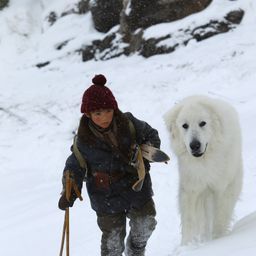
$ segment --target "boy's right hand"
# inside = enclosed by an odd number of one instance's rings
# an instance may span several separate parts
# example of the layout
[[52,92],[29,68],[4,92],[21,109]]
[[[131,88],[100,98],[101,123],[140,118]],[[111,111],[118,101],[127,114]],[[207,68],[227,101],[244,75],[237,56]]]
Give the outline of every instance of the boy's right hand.
[[66,210],[66,208],[74,206],[73,205],[75,200],[70,200],[70,203],[66,198],[66,197],[65,193],[63,193],[59,200],[58,205],[59,209],[64,210]]

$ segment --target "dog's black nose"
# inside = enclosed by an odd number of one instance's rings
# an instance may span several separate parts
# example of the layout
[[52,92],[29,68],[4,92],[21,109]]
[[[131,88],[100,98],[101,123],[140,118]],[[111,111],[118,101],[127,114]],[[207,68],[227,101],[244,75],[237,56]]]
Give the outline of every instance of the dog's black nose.
[[200,149],[201,145],[201,144],[198,140],[194,140],[190,143],[190,147],[192,151],[198,151]]

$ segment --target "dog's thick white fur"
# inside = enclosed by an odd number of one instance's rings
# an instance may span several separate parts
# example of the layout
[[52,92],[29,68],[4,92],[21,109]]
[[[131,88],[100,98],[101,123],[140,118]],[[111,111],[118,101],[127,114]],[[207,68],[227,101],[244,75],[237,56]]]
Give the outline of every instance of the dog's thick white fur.
[[179,207],[181,216],[182,238],[182,245],[195,242],[202,242],[223,236],[229,230],[235,205],[241,192],[243,175],[241,148],[241,138],[240,127],[237,113],[231,105],[221,100],[214,99],[206,96],[190,96],[181,101],[165,114],[164,118],[170,134],[171,143],[173,150],[177,157],[179,170]]

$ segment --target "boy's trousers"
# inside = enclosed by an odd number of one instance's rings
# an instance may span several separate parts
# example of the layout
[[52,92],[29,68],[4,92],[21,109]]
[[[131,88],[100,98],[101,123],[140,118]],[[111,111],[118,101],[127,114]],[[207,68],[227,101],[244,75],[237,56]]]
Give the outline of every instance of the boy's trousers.
[[[155,228],[157,222],[155,218],[156,214],[155,207],[153,200],[148,201],[142,208],[138,209],[131,209],[130,211],[122,213],[107,215],[102,215],[98,214],[97,219],[98,225],[102,232],[101,245],[101,256],[121,256],[124,251],[126,256],[145,256],[145,249],[147,242]],[[126,234],[126,217],[129,218],[130,231],[126,243],[126,247],[124,242]]]

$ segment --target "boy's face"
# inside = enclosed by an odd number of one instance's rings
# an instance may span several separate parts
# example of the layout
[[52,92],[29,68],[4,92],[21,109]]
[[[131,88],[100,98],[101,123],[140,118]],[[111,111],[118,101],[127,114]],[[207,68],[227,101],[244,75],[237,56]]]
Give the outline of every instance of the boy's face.
[[108,128],[112,121],[114,113],[114,110],[112,109],[101,109],[99,110],[98,110],[91,112],[89,116],[94,123],[100,127],[106,129],[104,128]]

